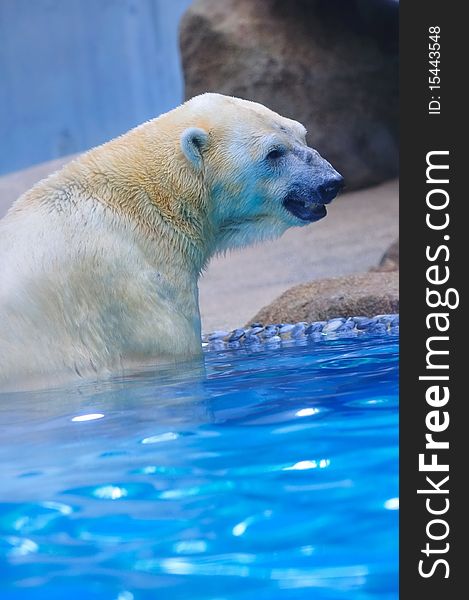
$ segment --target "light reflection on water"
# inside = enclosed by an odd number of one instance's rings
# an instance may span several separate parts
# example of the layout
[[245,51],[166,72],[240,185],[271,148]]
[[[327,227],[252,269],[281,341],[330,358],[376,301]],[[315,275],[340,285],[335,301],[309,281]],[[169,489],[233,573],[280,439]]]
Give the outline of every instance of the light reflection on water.
[[231,351],[206,355],[206,373],[197,365],[146,371],[105,382],[33,393],[0,395],[2,485],[0,491],[0,598],[5,599],[81,598],[92,599],[238,599],[313,598],[319,600],[388,600],[397,598],[398,456],[397,339],[393,337],[334,340],[258,352]]

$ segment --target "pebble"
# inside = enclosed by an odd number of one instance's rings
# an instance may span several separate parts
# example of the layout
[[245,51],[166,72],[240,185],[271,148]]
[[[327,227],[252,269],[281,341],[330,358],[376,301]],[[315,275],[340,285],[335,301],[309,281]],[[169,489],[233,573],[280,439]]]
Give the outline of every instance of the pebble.
[[227,331],[218,330],[211,333],[207,336],[208,341],[211,341],[224,338],[229,335],[229,332]]
[[387,328],[386,324],[377,322],[379,323],[373,323],[367,330],[368,333],[385,333],[387,332]]
[[392,322],[395,317],[395,315],[379,315],[375,317],[380,323],[388,324]]
[[278,343],[282,341],[282,339],[280,336],[276,335],[266,339],[264,343],[269,344]]
[[275,326],[276,325],[266,326],[263,332],[263,337],[266,339],[277,335],[278,331],[278,328]]
[[373,319],[366,317],[354,317],[354,321],[356,325],[357,329],[365,329],[369,326],[374,322]]
[[225,348],[225,342],[222,340],[216,339],[218,340],[215,340],[209,344],[209,349],[213,351],[217,351],[224,350]]
[[246,332],[246,336],[251,335],[255,335],[263,331],[264,328],[260,326],[258,327],[253,327],[249,328]]
[[244,338],[244,344],[253,345],[261,344],[261,340],[260,340],[259,336],[251,334],[246,334],[246,336]]
[[290,332],[294,329],[295,325],[291,324],[284,324],[280,326],[279,333],[280,335],[284,335]]
[[318,333],[322,332],[324,325],[328,322],[324,321],[317,321],[319,322],[314,322],[309,325],[305,330],[305,335],[310,335],[314,333]]
[[350,331],[354,329],[355,329],[355,323],[353,319],[347,319],[337,330],[337,332],[343,332]]
[[305,331],[307,323],[302,322],[298,322],[294,327],[291,332],[291,337],[295,339],[302,337],[305,333]]
[[328,334],[336,332],[339,328],[341,328],[346,319],[338,318],[337,319],[333,319],[327,322],[322,331],[323,334]]
[[240,340],[245,334],[245,330],[240,328],[236,329],[224,339],[229,342],[234,342]]

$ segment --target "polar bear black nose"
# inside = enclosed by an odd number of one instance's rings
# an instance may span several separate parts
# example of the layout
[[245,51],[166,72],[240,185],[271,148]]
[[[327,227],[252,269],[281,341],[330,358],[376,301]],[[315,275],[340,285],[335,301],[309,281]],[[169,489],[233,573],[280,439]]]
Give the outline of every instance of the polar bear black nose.
[[321,202],[325,204],[331,202],[344,187],[344,178],[338,174],[333,177],[329,178],[317,187],[317,191],[320,197]]

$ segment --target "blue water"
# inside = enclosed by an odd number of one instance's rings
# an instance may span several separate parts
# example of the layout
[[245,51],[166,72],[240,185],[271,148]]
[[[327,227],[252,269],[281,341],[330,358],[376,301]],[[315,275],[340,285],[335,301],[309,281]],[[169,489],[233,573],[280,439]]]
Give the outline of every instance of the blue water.
[[0,395],[0,468],[0,599],[89,600],[252,600],[298,599],[333,600],[395,600],[398,596],[398,338],[389,336],[301,343],[277,349],[256,352],[230,351],[205,355],[205,374],[197,364],[173,369],[147,370],[133,376],[46,392]]

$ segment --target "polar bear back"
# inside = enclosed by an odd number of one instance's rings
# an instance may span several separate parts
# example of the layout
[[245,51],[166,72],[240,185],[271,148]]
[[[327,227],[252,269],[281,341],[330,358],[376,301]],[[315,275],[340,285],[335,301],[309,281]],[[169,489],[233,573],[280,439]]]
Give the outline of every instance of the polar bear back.
[[[44,371],[85,375],[125,367],[126,363],[143,362],[145,357],[168,357],[174,354],[175,340],[181,340],[181,347],[175,349],[178,356],[197,352],[200,346],[200,329],[179,316],[175,310],[176,283],[172,285],[168,273],[156,271],[147,259],[138,238],[129,226],[101,204],[95,203],[90,211],[90,200],[78,199],[74,209],[50,210],[47,203],[31,202],[26,210],[27,199],[17,204],[11,214],[0,222],[0,270],[2,277],[0,292],[0,343],[2,354],[0,365],[0,383],[4,374],[13,379],[27,379],[28,375]],[[197,304],[196,296],[190,304]]]

